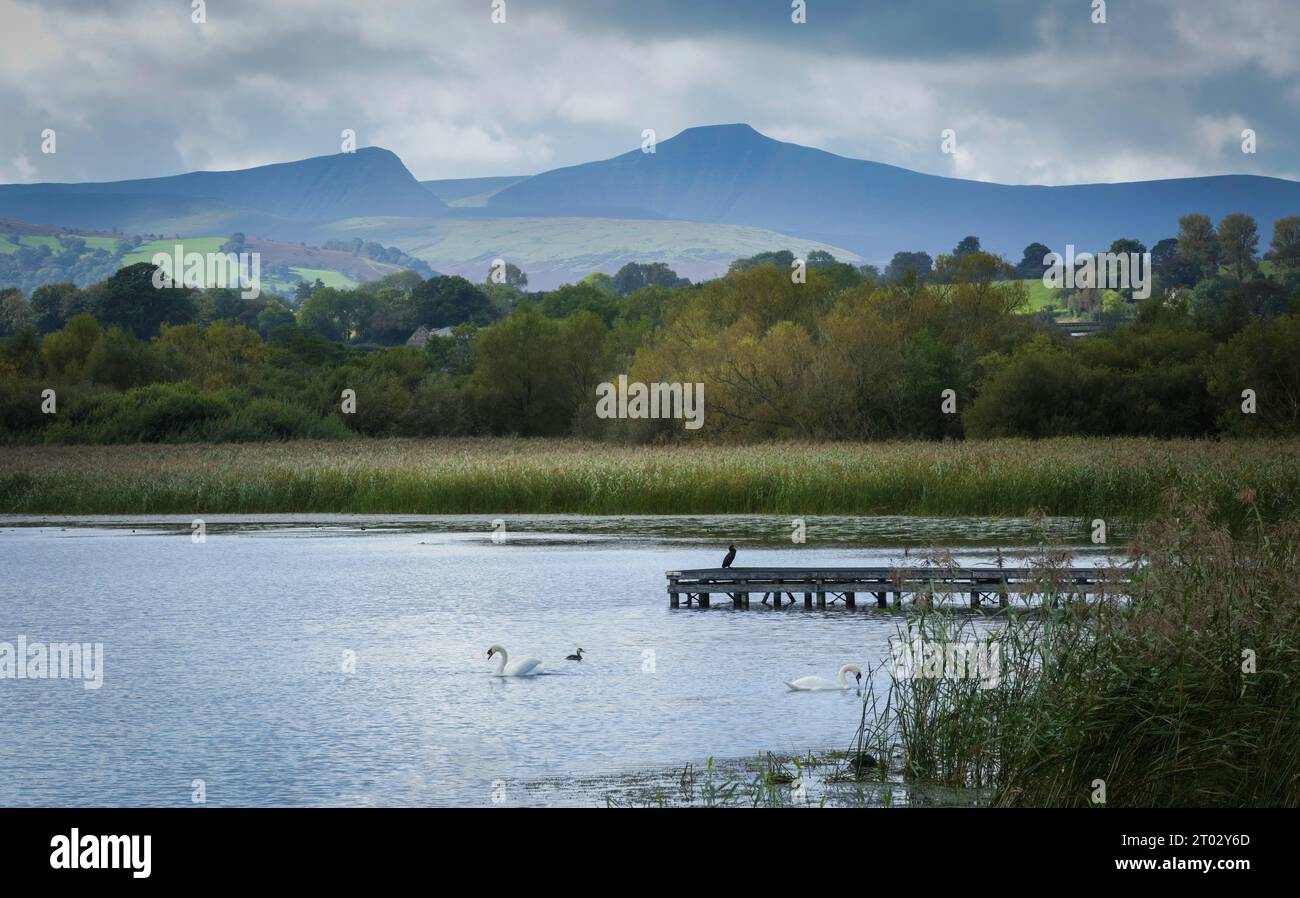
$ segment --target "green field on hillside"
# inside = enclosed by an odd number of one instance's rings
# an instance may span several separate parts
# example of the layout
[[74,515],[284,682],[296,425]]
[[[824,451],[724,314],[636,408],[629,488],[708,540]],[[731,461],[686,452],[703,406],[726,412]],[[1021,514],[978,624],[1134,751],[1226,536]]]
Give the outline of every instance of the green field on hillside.
[[[33,247],[48,246],[53,251],[58,252],[62,246],[58,237],[50,235],[18,235],[19,244],[12,243],[8,234],[0,235],[0,253],[9,253],[16,252],[20,245]],[[120,242],[120,238],[99,236],[65,235],[77,237],[85,242],[87,249],[102,249],[110,253],[114,252]]]
[[[289,270],[300,277],[304,281],[311,283],[319,279],[325,286],[340,289],[352,289],[358,285],[357,281],[338,271],[331,269],[308,268],[293,266]],[[264,274],[262,280],[264,289],[282,293],[292,293],[296,287],[297,282],[277,277],[270,277]]]
[[[177,244],[183,245],[185,252],[209,253],[218,251],[228,238],[218,237],[187,237],[178,239],[168,239],[149,241],[124,257],[123,265],[151,261],[154,254],[160,252],[171,254]],[[328,287],[340,289],[352,289],[359,282],[336,270],[293,266],[288,269],[305,281],[312,282],[318,279]],[[262,280],[263,288],[275,292],[293,292],[297,282],[288,279],[270,276],[263,270]]]
[[1019,281],[1026,287],[1028,302],[1024,311],[1037,313],[1050,306],[1058,311],[1064,309],[1063,290],[1046,287],[1043,283],[1041,278],[1030,278]]
[[1069,309],[1065,297],[1067,291],[1061,288],[1050,288],[1044,285],[1040,277],[1020,280],[1026,289],[1028,301],[1023,311],[1028,314],[1036,314],[1050,307],[1056,312],[1056,321],[1064,323],[1085,320]]
[[123,257],[123,266],[143,262],[150,262],[156,253],[174,254],[176,245],[180,244],[186,253],[193,252],[204,253],[217,252],[228,238],[222,237],[182,237],[147,241]]
[[[178,243],[185,253],[197,252],[204,255],[219,251],[229,238],[220,236],[192,236],[149,240],[126,252],[112,263],[115,269],[139,263],[151,262],[155,254],[163,253],[173,257]],[[319,280],[327,286],[339,289],[352,289],[360,283],[357,279],[335,269],[307,267],[290,267],[290,271],[304,281],[313,282]],[[15,254],[22,247],[49,247],[52,252],[59,253],[63,250],[59,237],[54,235],[13,235],[17,243],[6,233],[0,233],[0,256]],[[75,237],[85,242],[87,252],[101,249],[113,255],[123,244],[124,238],[105,236],[92,236],[69,234],[64,237]],[[262,279],[264,288],[276,292],[292,293],[298,281],[272,276],[266,269],[264,260]],[[392,267],[372,263],[376,276]],[[23,285],[24,289],[33,289],[39,282]],[[113,271],[104,271],[102,277],[110,276]]]

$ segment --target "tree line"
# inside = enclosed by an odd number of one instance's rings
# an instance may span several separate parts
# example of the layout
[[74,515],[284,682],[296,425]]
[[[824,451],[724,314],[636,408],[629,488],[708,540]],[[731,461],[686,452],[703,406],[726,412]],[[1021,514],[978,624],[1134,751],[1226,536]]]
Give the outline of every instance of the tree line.
[[[507,434],[641,441],[805,439],[812,440],[1135,434],[1188,436],[1300,433],[1300,217],[1277,221],[1269,252],[1260,259],[1254,222],[1188,215],[1170,244],[1161,240],[1153,294],[1087,338],[1073,338],[1041,316],[1026,314],[1025,257],[1019,266],[982,251],[975,236],[924,266],[911,254],[882,272],[809,252],[802,277],[792,277],[793,253],[781,250],[737,261],[723,277],[693,285],[661,263],[639,264],[552,290],[527,292],[523,272],[474,284],[467,278],[400,272],[347,291],[308,284],[297,302],[272,296],[244,300],[235,290],[154,289],[149,263],[128,266],[84,289],[67,282],[0,296],[0,428],[6,441],[120,442]],[[634,381],[705,383],[705,427],[689,433],[673,420],[602,420],[594,414],[596,385],[625,373]],[[421,326],[436,330],[421,346],[406,343]],[[57,413],[42,411],[44,390],[55,390]],[[340,401],[346,389],[356,395],[355,410],[345,414]]]

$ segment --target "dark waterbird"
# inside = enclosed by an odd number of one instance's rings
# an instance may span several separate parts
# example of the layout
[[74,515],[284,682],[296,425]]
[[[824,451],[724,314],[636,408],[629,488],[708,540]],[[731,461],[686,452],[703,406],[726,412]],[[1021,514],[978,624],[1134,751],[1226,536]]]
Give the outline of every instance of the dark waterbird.
[[872,754],[862,752],[851,758],[849,763],[851,768],[855,774],[862,775],[867,771],[876,768],[879,762]]
[[576,661],[581,662],[584,651],[580,646],[577,650],[576,654],[571,654],[566,656],[565,660],[570,661]]
[[729,550],[723,559],[721,567],[724,569],[730,568],[733,561],[734,561],[736,554],[736,547],[733,545],[729,545]]

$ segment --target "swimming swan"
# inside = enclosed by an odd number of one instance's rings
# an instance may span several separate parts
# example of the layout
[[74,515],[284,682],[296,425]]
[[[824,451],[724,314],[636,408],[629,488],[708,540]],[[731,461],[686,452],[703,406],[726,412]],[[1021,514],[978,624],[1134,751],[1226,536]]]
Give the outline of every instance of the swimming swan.
[[498,661],[495,675],[503,677],[523,677],[534,676],[540,673],[541,661],[534,658],[528,658],[509,665],[507,650],[499,644],[492,644],[487,651],[488,659],[498,654]]
[[802,677],[793,681],[786,681],[785,685],[791,690],[795,691],[840,690],[847,690],[850,686],[846,679],[846,674],[853,671],[857,683],[861,682],[861,672],[858,666],[851,664],[844,664],[838,672],[838,683],[823,677],[815,676]]

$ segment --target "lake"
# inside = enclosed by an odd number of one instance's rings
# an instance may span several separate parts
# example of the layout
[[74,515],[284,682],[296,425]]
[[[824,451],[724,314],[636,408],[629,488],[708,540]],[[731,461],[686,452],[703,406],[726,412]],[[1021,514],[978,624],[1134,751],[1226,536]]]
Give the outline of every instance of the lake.
[[[925,518],[806,518],[807,543],[791,543],[792,521],[784,517],[510,517],[494,541],[492,520],[480,517],[331,518],[281,515],[208,518],[206,542],[193,542],[189,518],[0,519],[0,641],[103,643],[103,686],[95,690],[69,679],[0,679],[0,805],[188,805],[199,787],[211,805],[552,805],[604,803],[595,781],[719,759],[847,747],[862,705],[854,693],[792,693],[782,681],[809,674],[832,677],[845,661],[866,667],[885,658],[899,619],[867,609],[750,611],[668,609],[665,570],[716,566],[730,541],[740,546],[736,565],[892,564],[930,544],[949,547],[961,563],[990,564],[995,552],[1033,551],[1043,534],[1071,546],[1083,564],[1103,550],[1088,543],[1085,522]],[[544,662],[545,675],[530,679],[498,679],[485,651],[492,642]],[[563,661],[579,645],[587,651],[583,663]]]

